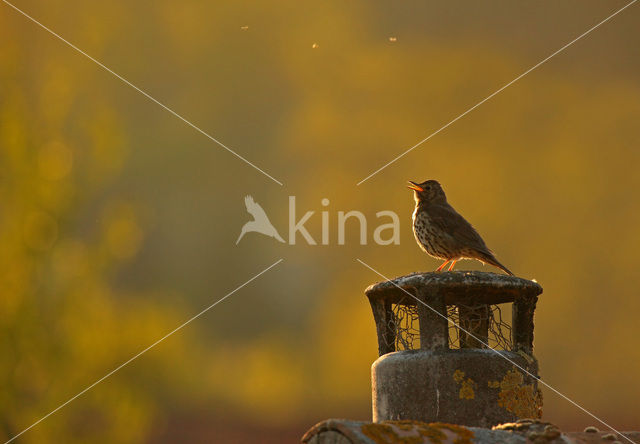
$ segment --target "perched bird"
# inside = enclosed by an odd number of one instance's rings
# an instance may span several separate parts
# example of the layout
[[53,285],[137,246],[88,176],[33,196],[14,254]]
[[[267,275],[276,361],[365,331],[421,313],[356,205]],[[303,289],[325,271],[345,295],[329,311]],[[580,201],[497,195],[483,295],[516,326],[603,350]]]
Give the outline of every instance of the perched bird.
[[268,236],[273,237],[279,241],[285,243],[284,239],[279,234],[276,229],[271,223],[263,208],[253,200],[252,196],[249,195],[245,197],[245,203],[248,213],[253,216],[254,220],[245,223],[241,230],[239,237],[236,242],[236,246],[240,242],[241,238],[248,232],[258,232]]
[[420,247],[430,256],[446,261],[435,271],[441,271],[450,261],[451,263],[447,271],[451,271],[458,260],[463,259],[473,259],[490,264],[502,270],[511,276],[513,273],[499,262],[473,227],[458,213],[448,203],[444,192],[440,184],[434,180],[428,180],[420,184],[410,181],[408,188],[414,190],[414,197],[416,204],[412,217],[414,235]]

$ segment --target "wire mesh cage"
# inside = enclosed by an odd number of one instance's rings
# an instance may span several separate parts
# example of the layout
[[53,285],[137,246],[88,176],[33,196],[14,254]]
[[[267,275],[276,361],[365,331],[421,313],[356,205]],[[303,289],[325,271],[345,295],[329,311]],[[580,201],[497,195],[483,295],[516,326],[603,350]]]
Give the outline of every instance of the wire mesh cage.
[[[489,348],[501,350],[513,350],[510,310],[504,310],[507,316],[503,316],[503,309],[506,304],[468,306],[461,304],[447,306],[449,349],[462,348]],[[486,330],[486,334],[479,333]]]
[[411,350],[420,348],[420,331],[419,318],[417,306],[403,299],[400,303],[392,305],[392,309],[393,315],[389,321],[389,328],[396,332],[395,337],[395,350]]
[[[512,350],[513,345],[510,309],[505,310],[507,304],[487,305],[489,304],[473,305],[456,304],[447,306],[448,338],[449,349],[470,348],[489,348],[499,350]],[[415,301],[407,297],[392,305],[392,315],[388,322],[388,328],[396,333],[393,335],[395,351],[420,349],[420,327],[418,309]],[[482,334],[484,330],[488,334]]]
[[413,350],[492,349],[533,354],[534,313],[538,297],[542,292],[542,287],[537,282],[515,277],[482,272],[448,272],[444,273],[416,273],[372,285],[365,290],[373,312],[378,340],[378,352],[380,356],[396,351]]

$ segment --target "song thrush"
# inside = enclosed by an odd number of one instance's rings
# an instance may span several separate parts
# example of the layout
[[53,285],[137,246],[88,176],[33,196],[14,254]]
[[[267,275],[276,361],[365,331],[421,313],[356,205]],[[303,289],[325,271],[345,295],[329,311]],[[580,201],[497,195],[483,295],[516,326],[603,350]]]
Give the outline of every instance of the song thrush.
[[408,188],[414,190],[414,197],[416,204],[413,214],[413,232],[420,247],[431,256],[446,261],[435,271],[441,271],[450,261],[451,263],[447,271],[451,271],[458,260],[463,259],[473,259],[493,265],[510,275],[514,274],[499,262],[473,227],[458,213],[448,203],[444,192],[440,184],[434,180],[428,180],[420,184],[410,181]]

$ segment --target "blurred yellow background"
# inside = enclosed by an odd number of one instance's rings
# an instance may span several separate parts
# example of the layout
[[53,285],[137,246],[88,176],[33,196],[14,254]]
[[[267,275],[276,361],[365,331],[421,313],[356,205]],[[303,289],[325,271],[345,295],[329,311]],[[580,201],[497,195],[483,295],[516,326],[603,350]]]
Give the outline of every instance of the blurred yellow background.
[[[475,225],[499,259],[519,276],[537,279],[545,289],[537,308],[535,350],[544,380],[619,429],[639,429],[640,365],[637,253],[640,249],[640,149],[640,6],[634,5],[361,186],[357,182],[625,4],[621,1],[476,2],[263,2],[16,0],[14,4],[277,178],[284,186],[275,184],[6,5],[0,4],[0,397],[0,439],[8,439],[281,257],[284,262],[23,435],[17,443],[239,442],[284,442],[296,440],[313,423],[328,417],[370,418],[370,366],[377,356],[374,323],[362,289],[380,278],[354,260],[360,258],[388,276],[435,269],[439,264],[418,250],[411,233],[412,198],[404,182],[434,178],[442,183],[451,203]],[[331,212],[331,246],[286,245],[253,233],[234,245],[247,216],[243,197],[251,193],[287,239],[288,195],[296,195],[299,214],[315,210],[308,229],[320,239],[320,210]],[[360,246],[356,229],[348,232],[346,246],[337,246],[335,232],[337,211],[360,210],[368,216],[372,236],[378,210],[393,210],[403,217],[400,246]],[[544,418],[566,429],[581,429],[595,421],[546,389]],[[482,269],[475,263],[463,262],[458,269]]]

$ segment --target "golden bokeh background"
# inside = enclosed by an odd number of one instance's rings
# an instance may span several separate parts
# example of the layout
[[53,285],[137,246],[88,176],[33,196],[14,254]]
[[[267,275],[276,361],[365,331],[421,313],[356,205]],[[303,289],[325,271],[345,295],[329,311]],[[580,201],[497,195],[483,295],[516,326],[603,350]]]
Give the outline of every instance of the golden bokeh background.
[[[544,288],[536,316],[535,350],[544,380],[618,429],[639,429],[640,363],[637,253],[640,249],[640,126],[640,6],[634,5],[362,185],[356,183],[625,4],[619,1],[476,2],[261,2],[16,0],[14,4],[284,183],[277,185],[6,5],[0,2],[0,377],[0,439],[13,436],[278,259],[285,261],[18,438],[23,443],[246,442],[294,442],[311,424],[328,417],[370,418],[370,365],[377,357],[374,324],[362,289],[380,278],[354,260],[360,258],[389,277],[438,266],[416,247],[409,227],[413,202],[404,182],[434,178],[442,183],[452,204],[476,226],[501,261],[522,277],[537,279]],[[288,195],[296,196],[298,214],[316,211],[307,226],[314,237],[320,239],[320,211],[330,211],[331,246],[286,245],[252,233],[235,245],[241,226],[248,220],[242,199],[251,193],[287,239]],[[379,211],[392,209],[402,217],[400,246],[360,245],[353,225],[344,246],[336,245],[337,212],[359,210],[368,216],[370,241]],[[596,421],[545,388],[544,418],[566,429],[580,429]],[[482,269],[464,261],[459,269]]]

